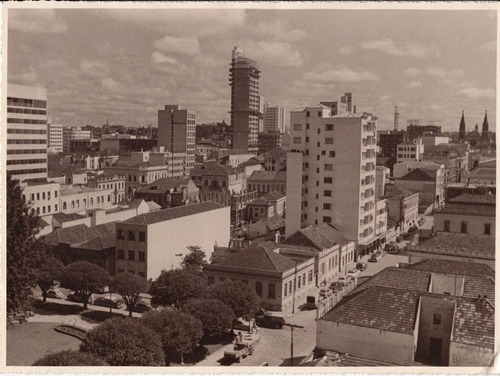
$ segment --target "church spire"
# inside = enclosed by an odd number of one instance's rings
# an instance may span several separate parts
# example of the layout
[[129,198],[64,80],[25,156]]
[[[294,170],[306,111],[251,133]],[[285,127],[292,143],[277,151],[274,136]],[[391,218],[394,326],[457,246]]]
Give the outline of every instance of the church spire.
[[465,140],[466,130],[466,128],[464,116],[464,110],[462,110],[462,115],[459,128],[459,140]]
[[485,115],[482,127],[482,138],[484,139],[488,138],[489,134],[489,127],[487,115],[487,109],[485,112]]

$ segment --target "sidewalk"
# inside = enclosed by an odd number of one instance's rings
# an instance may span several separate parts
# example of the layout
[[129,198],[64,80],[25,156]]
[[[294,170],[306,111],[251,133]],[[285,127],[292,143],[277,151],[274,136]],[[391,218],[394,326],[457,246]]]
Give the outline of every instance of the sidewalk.
[[33,316],[28,318],[28,323],[35,322],[58,323],[60,324],[73,326],[82,329],[86,330],[90,330],[99,324],[92,324],[88,322],[83,320],[79,315],[42,315],[36,314]]

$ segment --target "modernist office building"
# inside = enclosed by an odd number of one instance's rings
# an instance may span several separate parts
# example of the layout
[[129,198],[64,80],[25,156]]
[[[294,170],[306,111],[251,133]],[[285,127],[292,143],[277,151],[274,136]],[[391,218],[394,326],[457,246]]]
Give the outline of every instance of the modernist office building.
[[46,89],[13,84],[9,83],[7,89],[7,173],[12,175],[12,177],[21,180],[42,179],[47,177],[47,93]]
[[233,134],[232,135],[232,149],[246,151],[256,153],[258,149],[259,120],[262,116],[260,109],[259,85],[260,71],[256,62],[242,56],[242,51],[236,47],[232,52],[232,59],[230,71],[231,101],[231,122]]

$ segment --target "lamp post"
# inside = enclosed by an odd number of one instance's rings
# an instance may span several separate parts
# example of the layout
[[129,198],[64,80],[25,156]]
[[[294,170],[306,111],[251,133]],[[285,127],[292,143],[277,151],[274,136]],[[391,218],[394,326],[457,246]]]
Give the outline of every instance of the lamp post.
[[303,327],[304,326],[292,324],[286,323],[283,325],[288,326],[291,328],[291,341],[290,348],[291,366],[295,365],[293,363],[294,358],[293,353],[293,332],[294,328],[305,328]]

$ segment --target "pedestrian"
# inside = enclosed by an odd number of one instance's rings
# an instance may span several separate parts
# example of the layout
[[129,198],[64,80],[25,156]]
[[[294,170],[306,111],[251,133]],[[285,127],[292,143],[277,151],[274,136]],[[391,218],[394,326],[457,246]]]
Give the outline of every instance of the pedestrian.
[[255,321],[253,322],[253,326],[252,328],[255,333],[258,333],[258,327]]
[[240,332],[238,332],[237,338],[237,342],[242,342],[243,336],[242,338],[242,333]]

